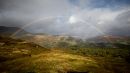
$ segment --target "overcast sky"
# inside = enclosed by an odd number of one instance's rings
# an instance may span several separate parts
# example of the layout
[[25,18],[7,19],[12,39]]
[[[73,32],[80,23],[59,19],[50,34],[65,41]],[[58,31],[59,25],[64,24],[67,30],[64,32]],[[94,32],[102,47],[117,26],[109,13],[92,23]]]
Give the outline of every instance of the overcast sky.
[[130,35],[130,0],[0,0],[0,26],[16,26],[21,27],[30,32],[37,33],[45,33],[57,35],[68,35],[77,36],[85,38],[95,37],[96,36],[108,34],[113,35]]

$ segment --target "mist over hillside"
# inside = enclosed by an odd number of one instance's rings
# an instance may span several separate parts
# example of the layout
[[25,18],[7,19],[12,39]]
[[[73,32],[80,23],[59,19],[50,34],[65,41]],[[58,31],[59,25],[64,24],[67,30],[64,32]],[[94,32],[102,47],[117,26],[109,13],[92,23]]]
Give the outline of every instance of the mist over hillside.
[[[48,48],[59,48],[57,47],[64,48],[73,47],[75,46],[83,48],[90,47],[104,47],[115,48],[119,48],[117,47],[119,46],[114,44],[119,44],[119,45],[121,44],[128,47],[130,43],[130,36],[123,36],[107,35],[100,36],[84,39],[79,37],[66,35],[53,35],[42,33],[31,33],[27,32],[24,30],[20,28],[14,27],[9,27],[1,26],[1,35],[8,36],[13,38],[17,38],[25,40],[29,42],[33,42],[41,46]],[[20,32],[16,34],[15,33],[19,30],[21,30]],[[13,35],[14,34],[16,35]]]

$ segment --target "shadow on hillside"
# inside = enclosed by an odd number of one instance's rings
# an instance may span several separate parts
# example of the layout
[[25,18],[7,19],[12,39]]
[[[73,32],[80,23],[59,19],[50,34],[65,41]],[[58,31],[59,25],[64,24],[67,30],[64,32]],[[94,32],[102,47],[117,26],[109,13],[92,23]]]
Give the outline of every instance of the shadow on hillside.
[[83,72],[71,71],[66,72],[69,73],[90,73],[88,72]]

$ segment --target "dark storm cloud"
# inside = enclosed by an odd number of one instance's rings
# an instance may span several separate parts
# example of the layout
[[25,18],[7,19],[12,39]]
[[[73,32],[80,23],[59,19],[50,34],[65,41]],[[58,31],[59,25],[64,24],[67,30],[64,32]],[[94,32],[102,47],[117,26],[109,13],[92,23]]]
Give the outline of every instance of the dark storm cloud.
[[41,32],[40,33],[59,34],[63,34],[75,36],[78,36],[86,38],[97,36],[105,34],[109,34],[124,35],[129,34],[130,20],[130,9],[129,11],[130,5],[130,1],[128,0],[101,0],[97,2],[97,0],[0,0],[0,25],[7,26],[16,26],[21,27],[28,24],[30,25],[24,29],[31,32],[37,33]]
[[130,31],[129,33],[130,29],[130,10],[125,12],[124,12],[117,16],[115,20],[117,22],[114,22],[110,23],[114,25],[113,26],[110,30],[112,30],[108,33],[114,35],[119,35],[124,36],[122,35],[129,36],[130,36]]

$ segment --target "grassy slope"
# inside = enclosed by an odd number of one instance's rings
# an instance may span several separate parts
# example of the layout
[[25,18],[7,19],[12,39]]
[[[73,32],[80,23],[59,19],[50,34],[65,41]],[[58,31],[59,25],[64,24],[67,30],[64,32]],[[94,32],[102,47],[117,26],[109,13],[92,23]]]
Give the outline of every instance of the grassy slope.
[[[52,50],[48,53],[43,53],[36,55],[32,55],[31,57],[27,58],[22,58],[10,61],[8,61],[2,64],[0,68],[3,68],[5,65],[6,69],[5,71],[16,72],[30,72],[45,73],[52,73],[63,72],[75,70],[76,72],[76,70],[80,71],[84,71],[84,70],[87,71],[84,69],[82,70],[82,68],[84,68],[86,66],[90,67],[89,66],[96,68],[98,68],[98,66],[97,66],[95,61],[92,59],[88,57],[84,57],[76,55],[68,54],[58,50]],[[3,71],[5,70],[3,69],[2,69]]]
[[26,57],[13,60],[4,62],[0,64],[0,68],[1,72],[5,72],[9,73],[7,72],[18,73],[29,73],[27,72],[36,73],[61,73],[74,72],[78,72],[95,73],[115,73],[115,72],[119,73],[126,72],[124,73],[129,73],[128,68],[126,65],[126,64],[123,60],[119,59],[105,59],[101,57],[100,58],[94,57],[85,57],[78,55],[70,54],[60,50],[54,50],[54,49],[48,52],[41,53],[36,55],[32,55],[31,57]]
[[21,40],[12,39],[7,37],[8,38],[2,38],[1,36],[0,41],[1,45],[0,46],[0,72],[9,73],[73,73],[78,72],[95,73],[130,73],[130,64],[126,63],[124,59],[116,57],[114,58],[110,57],[110,58],[98,56],[93,56],[93,53],[91,56],[87,55],[85,55],[81,56],[77,51],[77,53],[73,53],[69,51],[69,52],[62,49],[46,49],[39,46],[35,44],[26,42]]

